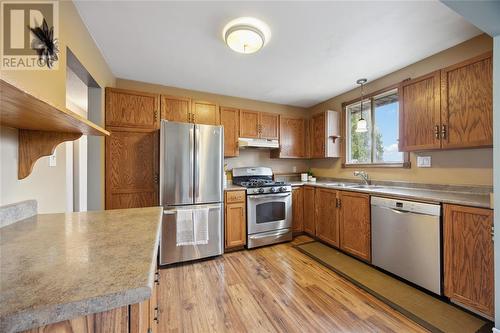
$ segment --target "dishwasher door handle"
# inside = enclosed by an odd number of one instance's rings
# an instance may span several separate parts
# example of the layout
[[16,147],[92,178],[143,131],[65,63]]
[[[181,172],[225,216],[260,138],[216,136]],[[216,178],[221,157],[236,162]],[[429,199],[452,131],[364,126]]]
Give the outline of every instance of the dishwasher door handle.
[[376,207],[382,209],[388,210],[394,213],[402,215],[407,214],[411,214],[427,216],[435,216],[439,217],[439,215],[427,213],[419,212],[415,211],[403,210],[398,209],[385,206],[376,205],[372,205],[372,207]]

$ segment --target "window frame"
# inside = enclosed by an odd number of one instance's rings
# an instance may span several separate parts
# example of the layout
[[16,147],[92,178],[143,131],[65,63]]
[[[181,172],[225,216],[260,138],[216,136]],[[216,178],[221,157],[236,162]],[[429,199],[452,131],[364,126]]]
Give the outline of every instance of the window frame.
[[[342,103],[341,122],[341,136],[346,139],[342,140],[341,150],[342,168],[411,168],[410,155],[408,152],[403,152],[403,162],[373,163],[347,163],[347,155],[349,138],[346,136],[349,132],[347,128],[347,106],[357,103],[361,101],[361,97],[358,98]],[[398,135],[399,133],[398,144],[401,137],[401,128],[402,124],[401,109],[402,111],[400,98],[401,84],[398,83],[373,92],[364,96],[364,104],[368,100],[370,104],[371,119],[374,119],[374,97],[388,92],[397,89],[398,93],[398,100],[399,106],[398,110],[399,114],[399,122]],[[372,138],[371,136],[372,145],[375,143],[374,139],[375,132],[371,131]],[[373,147],[370,152],[373,156]]]

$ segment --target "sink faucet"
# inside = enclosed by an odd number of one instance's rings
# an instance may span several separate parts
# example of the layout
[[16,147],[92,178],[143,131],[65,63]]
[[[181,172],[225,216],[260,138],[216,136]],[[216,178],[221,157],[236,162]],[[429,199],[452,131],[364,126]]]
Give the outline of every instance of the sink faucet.
[[368,175],[365,171],[354,171],[354,176],[358,176],[359,177],[364,181],[367,186],[368,184],[369,186],[370,182]]

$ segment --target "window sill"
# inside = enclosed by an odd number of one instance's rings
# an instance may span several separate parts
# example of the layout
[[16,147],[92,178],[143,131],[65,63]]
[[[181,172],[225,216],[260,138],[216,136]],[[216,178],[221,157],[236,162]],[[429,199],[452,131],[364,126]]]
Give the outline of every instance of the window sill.
[[363,163],[355,164],[350,164],[344,163],[342,164],[342,168],[411,168],[411,163],[409,162],[405,162],[401,163],[369,163],[361,164]]

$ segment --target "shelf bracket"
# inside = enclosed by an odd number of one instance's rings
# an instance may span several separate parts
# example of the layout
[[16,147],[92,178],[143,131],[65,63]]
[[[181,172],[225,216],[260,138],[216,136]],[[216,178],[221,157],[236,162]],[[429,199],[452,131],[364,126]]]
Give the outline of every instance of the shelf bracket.
[[56,132],[33,130],[19,129],[18,140],[19,138],[18,159],[18,179],[20,180],[25,178],[30,174],[35,163],[40,157],[52,155],[59,144],[66,141],[73,141],[78,139],[83,135],[80,133],[76,133]]

